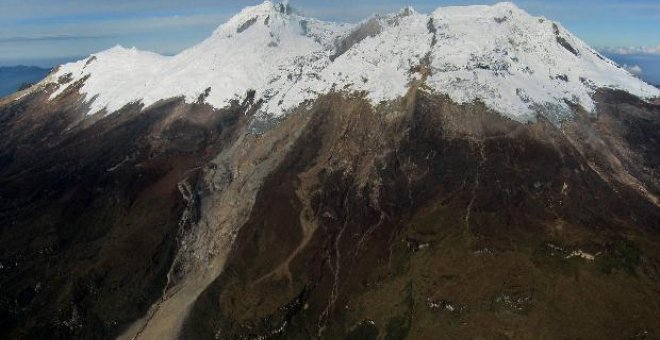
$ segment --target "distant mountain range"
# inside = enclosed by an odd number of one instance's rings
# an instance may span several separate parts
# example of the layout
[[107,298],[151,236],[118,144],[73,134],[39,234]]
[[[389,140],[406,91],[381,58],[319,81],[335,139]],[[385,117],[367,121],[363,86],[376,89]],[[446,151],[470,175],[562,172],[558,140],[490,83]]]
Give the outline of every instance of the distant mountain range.
[[3,97],[17,91],[22,87],[29,84],[32,84],[44,78],[50,71],[50,69],[33,66],[21,66],[0,67],[0,97]]

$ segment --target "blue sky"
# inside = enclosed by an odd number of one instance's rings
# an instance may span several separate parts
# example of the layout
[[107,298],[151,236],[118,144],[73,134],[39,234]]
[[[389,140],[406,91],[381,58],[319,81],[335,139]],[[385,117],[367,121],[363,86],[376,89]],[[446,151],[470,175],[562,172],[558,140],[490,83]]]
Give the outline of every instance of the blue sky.
[[[83,56],[118,44],[168,54],[173,54],[204,39],[220,24],[244,7],[261,1],[231,0],[7,0],[0,1],[0,65],[27,64],[49,66]],[[532,14],[558,21],[596,48],[615,47],[620,49],[611,49],[609,55],[625,55],[627,59],[619,63],[637,62],[645,75],[660,78],[660,0],[555,0],[549,1],[521,0],[514,3]],[[358,21],[374,13],[392,12],[410,4],[420,12],[429,12],[440,6],[470,4],[490,4],[498,1],[394,0],[291,0],[291,4],[307,15],[334,21]]]

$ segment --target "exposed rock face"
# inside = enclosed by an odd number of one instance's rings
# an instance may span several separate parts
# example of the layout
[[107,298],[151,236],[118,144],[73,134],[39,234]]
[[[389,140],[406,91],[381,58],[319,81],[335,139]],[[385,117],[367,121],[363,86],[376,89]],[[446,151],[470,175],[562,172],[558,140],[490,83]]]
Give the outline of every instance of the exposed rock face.
[[[621,91],[594,88],[595,114],[569,101],[559,114],[548,105],[530,122],[477,101],[459,102],[428,87],[428,81],[438,70],[430,54],[411,70],[415,75],[400,98],[374,103],[369,93],[343,88],[315,94],[314,99],[277,118],[262,114],[269,102],[250,89],[220,109],[205,102],[213,90],[204,90],[195,102],[186,97],[163,98],[146,107],[136,101],[104,114],[88,115],[91,104],[84,89],[93,75],[64,76],[57,82],[44,82],[0,101],[0,333],[6,339],[76,338],[85,339],[285,339],[636,338],[659,336],[660,303],[660,106]],[[408,9],[395,16],[366,22],[362,28],[336,42],[337,61],[356,48],[377,51],[377,43],[361,44],[384,32],[405,34],[406,19],[432,36],[433,46],[451,29],[449,11],[436,11],[431,21]],[[267,3],[279,14],[242,24],[237,18],[219,33],[248,34],[257,27],[275,25],[292,9]],[[505,25],[519,14],[509,3],[495,8],[504,15],[488,19],[487,25]],[[552,41],[576,42],[557,27],[550,37]],[[300,28],[306,36],[321,32],[322,22]],[[579,45],[580,56],[590,52]]]

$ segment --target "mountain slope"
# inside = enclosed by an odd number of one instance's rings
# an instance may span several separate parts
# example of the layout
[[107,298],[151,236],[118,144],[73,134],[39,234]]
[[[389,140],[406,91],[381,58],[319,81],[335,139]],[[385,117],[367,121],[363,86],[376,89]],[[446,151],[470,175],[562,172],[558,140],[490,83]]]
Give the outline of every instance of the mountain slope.
[[160,339],[285,339],[638,338],[657,336],[660,293],[660,113],[655,90],[597,54],[558,25],[529,16],[511,4],[440,8],[428,16],[407,8],[390,15],[372,17],[357,25],[331,24],[303,17],[285,4],[266,3],[243,10],[199,45],[172,57],[118,47],[63,66],[39,84],[0,101],[0,301],[0,333],[3,338]]

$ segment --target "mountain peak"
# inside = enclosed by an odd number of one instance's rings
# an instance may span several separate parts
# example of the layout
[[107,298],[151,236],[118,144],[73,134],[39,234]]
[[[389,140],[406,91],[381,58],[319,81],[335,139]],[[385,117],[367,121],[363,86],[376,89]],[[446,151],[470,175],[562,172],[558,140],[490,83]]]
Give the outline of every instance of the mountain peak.
[[261,4],[247,7],[231,18],[230,18],[228,22],[219,26],[215,33],[218,34],[224,34],[241,33],[259,21],[266,25],[272,20],[288,20],[291,16],[296,14],[296,12],[288,3],[288,1],[275,3],[271,1],[266,1]]
[[512,2],[501,2],[491,5],[476,5],[454,6],[449,6],[439,7],[434,11],[434,15],[453,17],[474,17],[509,16],[516,14],[531,17],[531,15],[524,10],[520,8]]
[[122,45],[118,44],[108,49],[94,54],[95,55],[109,55],[139,53],[151,53],[153,52],[143,51],[134,46],[130,47],[126,47]]
[[407,6],[405,7],[399,11],[399,14],[402,16],[407,16],[415,14],[417,14],[417,11],[411,6]]
[[519,10],[520,9],[515,3],[507,1],[503,1],[505,2],[500,2],[493,5],[493,7],[499,8],[503,8],[515,10]]

